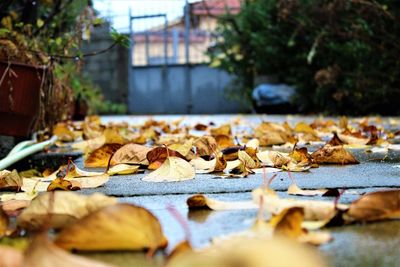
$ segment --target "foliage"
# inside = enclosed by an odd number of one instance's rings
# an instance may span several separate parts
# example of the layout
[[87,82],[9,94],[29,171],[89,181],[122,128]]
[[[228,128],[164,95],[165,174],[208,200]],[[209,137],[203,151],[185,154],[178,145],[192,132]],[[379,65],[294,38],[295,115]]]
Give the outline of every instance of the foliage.
[[400,26],[397,22],[400,18],[400,2],[395,0],[303,0],[247,0],[242,6],[241,12],[236,15],[224,15],[219,22],[218,33],[221,37],[209,52],[214,66],[224,69],[238,77],[236,84],[236,92],[249,97],[257,76],[270,75],[277,78],[278,82],[294,85],[297,89],[296,101],[302,111],[354,114],[362,114],[374,112],[391,113],[399,113],[400,97],[400,64],[397,59],[400,55],[400,47],[398,41],[400,34]]
[[112,30],[110,34],[114,42],[111,46],[103,50],[84,54],[80,51],[82,39],[90,39],[90,32],[93,27],[103,23],[101,19],[96,17],[90,0],[46,0],[32,1],[28,0],[16,1],[6,1],[0,2],[0,60],[14,61],[36,65],[46,65],[49,71],[46,77],[45,86],[41,102],[44,107],[41,113],[38,128],[50,127],[57,121],[68,118],[71,114],[72,102],[78,100],[87,100],[89,107],[89,112],[93,113],[100,109],[103,100],[100,91],[91,83],[89,79],[81,74],[82,58],[92,56],[108,51],[116,45],[126,46],[129,42],[127,37]]

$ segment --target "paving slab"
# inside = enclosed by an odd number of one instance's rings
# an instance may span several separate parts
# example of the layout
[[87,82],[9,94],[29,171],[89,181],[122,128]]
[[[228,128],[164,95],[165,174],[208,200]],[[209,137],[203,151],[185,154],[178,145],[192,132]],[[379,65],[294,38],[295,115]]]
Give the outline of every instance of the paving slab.
[[[400,153],[393,153],[389,162],[380,160],[376,161],[375,159],[379,155],[370,155],[369,158],[364,158],[361,164],[340,166],[336,165],[321,166],[318,168],[314,168],[307,172],[296,173],[292,173],[299,186],[305,189],[334,188],[358,188],[381,187],[400,187],[400,168],[397,167],[400,161]],[[202,175],[198,174],[194,179],[181,182],[167,182],[153,183],[145,182],[141,180],[146,174],[136,174],[112,177],[108,183],[103,187],[87,191],[95,191],[114,196],[134,196],[153,195],[176,194],[215,193],[242,192],[248,192],[259,186],[263,182],[263,178],[261,174],[250,175],[246,178],[233,179],[229,178],[222,179],[210,174]],[[286,190],[290,183],[287,172],[280,172],[271,187],[277,190]],[[82,159],[76,161],[80,167],[83,167]]]

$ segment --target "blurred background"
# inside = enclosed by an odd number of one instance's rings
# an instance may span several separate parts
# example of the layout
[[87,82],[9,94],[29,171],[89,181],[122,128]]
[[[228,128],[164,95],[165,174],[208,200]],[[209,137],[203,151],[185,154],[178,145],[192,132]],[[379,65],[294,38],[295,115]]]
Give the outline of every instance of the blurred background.
[[86,59],[84,69],[96,84],[100,86],[105,97],[115,103],[125,103],[129,113],[153,114],[166,113],[232,113],[242,111],[246,109],[240,102],[229,99],[225,94],[224,88],[232,81],[232,77],[226,71],[210,67],[210,56],[206,54],[219,37],[216,31],[218,24],[218,18],[227,13],[236,14],[240,11],[241,4],[240,0],[226,0],[197,1],[175,0],[168,1],[156,0],[111,1],[103,0],[94,0],[93,5],[99,16],[105,18],[106,23],[92,31],[90,42],[85,42],[84,51],[101,49],[108,46],[112,41],[108,33],[111,26],[120,33],[130,36],[131,42],[130,50],[119,46],[105,55]]
[[[210,0],[25,0],[17,1],[5,0],[0,3],[0,60],[4,61],[3,70],[11,61],[46,66],[49,71],[41,89],[43,107],[39,117],[48,116],[35,124],[50,125],[57,120],[70,118],[81,119],[87,114],[203,114],[247,112],[364,115],[372,114],[395,115],[400,114],[400,24],[400,1],[396,0]],[[3,82],[4,99],[8,99],[9,89]]]

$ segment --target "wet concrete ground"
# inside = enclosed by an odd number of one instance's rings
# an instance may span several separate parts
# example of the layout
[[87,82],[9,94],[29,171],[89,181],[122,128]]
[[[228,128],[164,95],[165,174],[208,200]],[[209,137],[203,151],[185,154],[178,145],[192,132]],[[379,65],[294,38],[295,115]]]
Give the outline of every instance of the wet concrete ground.
[[[99,192],[118,197],[120,201],[132,203],[143,206],[151,210],[160,219],[164,231],[169,240],[169,250],[185,237],[182,228],[166,209],[166,205],[173,205],[188,221],[194,247],[201,247],[207,245],[212,237],[233,233],[250,227],[256,215],[257,210],[215,211],[188,211],[186,204],[186,199],[193,194],[203,193],[216,199],[234,201],[251,199],[250,191],[262,185],[262,174],[251,175],[247,178],[235,179],[216,179],[214,175],[197,175],[195,179],[183,182],[163,183],[151,183],[142,181],[143,174],[112,177],[104,187],[96,189],[83,191],[83,193]],[[332,266],[342,267],[355,266],[353,267],[400,266],[400,221],[389,221],[385,222],[362,225],[355,225],[328,229],[334,239],[331,243],[323,245],[317,249],[325,255]],[[362,163],[358,165],[338,166],[322,166],[307,172],[293,174],[299,186],[305,189],[332,188],[344,188],[349,190],[341,197],[341,202],[348,203],[358,198],[358,194],[390,188],[400,188],[400,156],[400,152],[391,152],[387,155],[381,154],[367,154],[363,149],[351,150]],[[93,254],[89,256],[123,266],[159,266],[160,260],[148,261],[142,253],[109,253],[105,254]],[[281,172],[271,185],[276,190],[283,196],[287,196],[286,190],[290,182],[286,173]],[[216,116],[212,117],[198,116],[187,116],[186,120],[190,122],[203,122],[213,121],[217,124],[233,118],[229,116]],[[289,118],[283,116],[250,116],[245,118],[251,123],[258,123],[263,120],[283,122]],[[149,117],[107,117],[102,121],[127,121],[133,123],[140,123]],[[312,117],[290,117],[288,122],[294,122],[299,120],[312,121]],[[179,117],[167,116],[166,119],[174,119]],[[82,158],[76,162],[82,166]],[[333,201],[332,197],[323,199]]]

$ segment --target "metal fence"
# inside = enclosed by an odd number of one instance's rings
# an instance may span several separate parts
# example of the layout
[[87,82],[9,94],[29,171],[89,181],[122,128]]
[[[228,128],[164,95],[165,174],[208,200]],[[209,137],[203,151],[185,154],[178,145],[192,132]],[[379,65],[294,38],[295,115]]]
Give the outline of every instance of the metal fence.
[[192,64],[207,63],[209,59],[206,53],[209,48],[217,37],[215,33],[217,25],[217,17],[227,12],[238,12],[240,9],[240,0],[203,0],[199,1],[177,0],[160,1],[158,0],[146,0],[147,9],[139,7],[143,1],[137,1],[137,9],[130,9],[130,23],[129,27],[132,44],[132,65],[137,66],[159,65],[172,64]]
[[[124,20],[130,24],[116,30],[129,33],[131,41],[127,76],[128,82],[128,89],[127,100],[129,112],[136,114],[149,114],[210,113],[233,113],[241,111],[238,103],[227,99],[223,89],[232,82],[232,76],[225,72],[208,66],[209,59],[206,53],[216,38],[217,18],[227,12],[234,13],[240,12],[241,0],[132,0],[128,1],[116,0],[115,4],[134,3],[124,11],[129,12],[129,17]],[[114,21],[114,26],[122,24],[116,22],[121,18],[114,14],[108,18]]]

